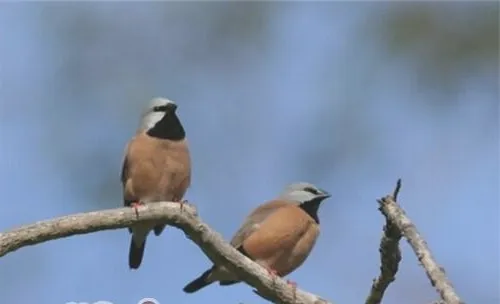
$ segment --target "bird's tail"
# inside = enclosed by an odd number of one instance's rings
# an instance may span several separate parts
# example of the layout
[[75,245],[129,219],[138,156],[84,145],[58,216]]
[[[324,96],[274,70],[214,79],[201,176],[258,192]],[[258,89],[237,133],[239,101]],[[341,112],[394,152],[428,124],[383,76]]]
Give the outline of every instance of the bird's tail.
[[214,268],[213,266],[212,268],[206,271],[201,275],[197,278],[188,284],[183,288],[183,291],[187,293],[193,293],[213,283],[213,280],[210,280],[210,275],[211,275]]
[[221,286],[227,286],[235,284],[240,283],[240,281],[236,281],[232,280],[231,281],[227,280],[225,281],[220,281],[219,284]]
[[154,227],[154,234],[157,236],[159,236],[165,228],[167,226],[164,224],[160,224],[162,225],[158,225]]
[[145,248],[146,240],[144,237],[138,246],[137,241],[134,241],[134,237],[132,235],[130,243],[129,256],[129,267],[132,269],[138,269],[142,261]]

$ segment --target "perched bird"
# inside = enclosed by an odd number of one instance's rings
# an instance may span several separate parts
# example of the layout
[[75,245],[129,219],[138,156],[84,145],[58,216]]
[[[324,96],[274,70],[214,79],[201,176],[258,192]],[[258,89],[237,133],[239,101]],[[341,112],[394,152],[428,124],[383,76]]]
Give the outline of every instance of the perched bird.
[[[288,185],[280,196],[274,200],[265,203],[254,210],[246,219],[231,241],[231,245],[248,257],[267,269],[272,273],[280,276],[284,276],[292,272],[302,264],[310,253],[319,234],[319,221],[317,213],[320,204],[324,199],[331,197],[329,193],[311,184],[302,182]],[[240,281],[236,276],[224,267],[215,265],[200,276],[185,286],[183,290],[188,293],[192,293],[214,282],[219,281],[219,285],[225,286],[234,284]]]
[[[142,117],[139,129],[127,146],[121,174],[121,180],[123,187],[123,195],[124,205],[136,208],[140,205],[162,201],[173,201],[182,203],[183,196],[190,185],[191,167],[190,155],[184,129],[176,113],[177,105],[172,101],[162,98],[154,98],[150,102]],[[157,237],[167,225],[159,223],[136,224],[128,230],[132,234],[129,251],[129,267],[136,270],[140,265],[142,260],[147,236],[152,229]]]

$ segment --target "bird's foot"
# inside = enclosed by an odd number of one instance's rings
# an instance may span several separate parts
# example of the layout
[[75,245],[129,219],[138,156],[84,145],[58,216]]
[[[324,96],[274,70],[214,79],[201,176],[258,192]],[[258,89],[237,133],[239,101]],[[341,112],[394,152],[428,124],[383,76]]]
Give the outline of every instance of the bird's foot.
[[136,215],[137,219],[139,217],[138,208],[139,206],[144,205],[144,202],[138,201],[136,202],[132,202],[130,205],[130,207],[134,208]]
[[273,282],[278,275],[278,272],[276,270],[269,267],[265,267],[268,273],[271,277],[273,280]]
[[286,279],[287,284],[291,286],[293,290],[293,296],[295,302],[296,299],[296,293],[297,287],[297,283],[293,281],[287,279],[287,281]]
[[180,210],[182,213],[184,205],[185,204],[189,203],[188,202],[188,200],[181,200],[177,202],[180,204]]

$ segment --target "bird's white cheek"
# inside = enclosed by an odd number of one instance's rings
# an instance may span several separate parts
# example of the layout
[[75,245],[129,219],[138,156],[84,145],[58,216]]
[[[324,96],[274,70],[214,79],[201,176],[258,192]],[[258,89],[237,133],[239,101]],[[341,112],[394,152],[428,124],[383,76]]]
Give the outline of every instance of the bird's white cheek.
[[147,114],[143,117],[141,124],[141,129],[146,130],[150,129],[159,121],[163,118],[164,114],[165,113],[159,112],[155,112]]

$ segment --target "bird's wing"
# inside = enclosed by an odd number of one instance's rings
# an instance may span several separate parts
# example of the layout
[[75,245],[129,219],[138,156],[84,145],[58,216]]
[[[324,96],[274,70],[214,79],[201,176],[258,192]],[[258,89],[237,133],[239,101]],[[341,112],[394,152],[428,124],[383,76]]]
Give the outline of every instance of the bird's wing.
[[128,176],[128,165],[127,158],[125,155],[123,162],[120,177],[120,179],[123,185],[126,181]]
[[257,208],[247,217],[242,225],[233,237],[231,241],[231,245],[238,249],[241,246],[245,239],[249,236],[254,232],[259,229],[259,226],[267,217],[280,208],[291,203],[285,200],[272,200],[262,205]]
[[[129,168],[128,155],[130,144],[128,144],[125,149],[124,154],[121,171],[120,176],[120,180],[122,184],[122,187],[126,188],[125,187],[126,183],[129,177]],[[124,206],[128,206],[128,204],[126,200],[124,198],[124,203],[123,201]]]

